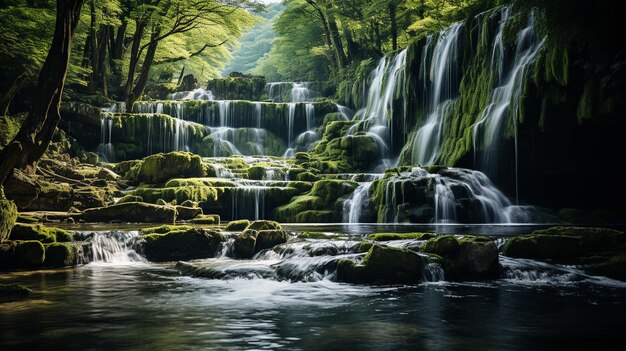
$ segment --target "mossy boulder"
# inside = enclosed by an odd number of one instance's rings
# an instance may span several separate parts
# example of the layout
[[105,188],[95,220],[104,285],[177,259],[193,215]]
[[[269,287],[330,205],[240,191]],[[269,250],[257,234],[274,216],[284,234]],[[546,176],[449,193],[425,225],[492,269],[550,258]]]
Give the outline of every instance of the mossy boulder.
[[27,240],[25,241],[13,241],[13,266],[16,268],[35,268],[41,266],[45,259],[45,250],[44,246],[40,241],[32,240]]
[[224,228],[225,231],[242,231],[246,229],[250,224],[250,220],[244,219],[242,220],[230,221]]
[[451,235],[444,235],[436,237],[425,242],[421,249],[422,252],[433,255],[442,259],[441,263],[447,280],[465,281],[466,280],[486,280],[498,278],[500,272],[498,250],[494,242],[487,238],[467,236],[459,239]]
[[240,258],[248,259],[253,257],[255,253],[256,242],[258,234],[258,231],[249,229],[247,229],[235,238],[234,245],[234,251],[235,257]]
[[436,235],[432,233],[375,233],[369,234],[366,238],[367,240],[380,241],[407,240],[428,240],[435,237]]
[[163,234],[150,234],[144,236],[145,241],[143,249],[147,259],[154,262],[160,262],[198,259],[214,257],[225,238],[219,232],[198,228],[193,228],[186,230],[176,230]]
[[262,250],[272,248],[275,246],[285,243],[290,239],[290,235],[286,231],[278,230],[262,230],[258,232],[256,239],[255,251],[258,252]]
[[124,203],[109,206],[84,210],[82,213],[76,216],[79,219],[86,222],[120,222],[143,223],[174,223],[177,213],[176,209],[172,206],[162,206],[144,203]]
[[152,155],[144,158],[142,163],[137,166],[138,167],[135,179],[135,181],[153,184],[163,183],[172,178],[185,178],[202,177],[204,174],[201,158],[197,155],[186,152],[171,152]]
[[70,243],[53,243],[45,246],[45,259],[42,266],[51,267],[58,267],[73,266],[77,264],[77,249],[75,245]]
[[190,200],[185,200],[179,205],[187,207],[198,208],[198,202]]
[[626,252],[618,255],[611,257],[605,261],[594,265],[589,268],[590,273],[605,276],[610,278],[619,280],[626,281]]
[[311,182],[315,182],[321,179],[321,177],[312,173],[313,172],[304,172],[297,174],[296,179],[296,180],[301,181]]
[[67,231],[57,228],[44,226],[40,224],[27,224],[17,223],[13,228],[10,235],[10,240],[35,240],[40,241],[43,243],[52,243],[58,241],[64,242],[72,240],[72,235]]
[[298,213],[295,217],[295,223],[330,223],[336,221],[335,211],[333,211],[308,210]]
[[125,195],[117,201],[117,204],[135,202],[143,202],[143,198],[141,196],[135,195]]
[[209,215],[200,215],[192,219],[191,222],[195,224],[217,225],[221,224],[220,223],[220,216],[215,214],[211,214]]
[[357,188],[357,183],[352,181],[326,179],[315,182],[310,192],[304,195],[294,197],[288,204],[279,207],[275,209],[276,218],[281,221],[290,223],[299,222],[311,222],[320,223],[335,222],[339,220],[341,213],[338,205],[341,200],[351,194]]
[[375,244],[374,242],[368,241],[363,241],[361,242],[360,242],[355,246],[354,251],[356,253],[367,253]]
[[422,252],[438,255],[444,257],[451,256],[455,255],[458,251],[459,247],[459,242],[454,236],[450,235],[442,235],[431,239],[425,242],[422,248]]
[[518,258],[541,259],[547,259],[571,261],[582,255],[585,250],[583,243],[582,238],[574,236],[537,234],[531,235],[523,235],[511,238],[506,241],[502,248],[503,254],[510,257]]
[[177,214],[176,219],[179,220],[190,220],[197,217],[198,216],[203,214],[203,210],[200,208],[189,207],[183,206],[175,206],[175,207]]
[[427,264],[427,259],[412,251],[383,245],[373,244],[359,265],[354,261],[345,259],[338,262],[337,267],[337,280],[352,283],[374,283],[393,284],[417,282],[422,278],[424,266]]
[[161,225],[163,226],[144,228],[140,230],[140,235],[159,234],[165,234],[174,231],[180,231],[189,230],[193,229],[193,227],[188,225]]
[[250,223],[250,224],[246,229],[254,230],[258,231],[263,230],[278,230],[282,229],[281,225],[277,222],[276,221],[264,220],[257,220]]
[[[0,193],[0,242],[8,239],[11,231],[13,227],[16,222],[18,215],[17,208],[13,201],[9,201],[2,198],[3,194]],[[0,192],[3,190],[0,187]]]

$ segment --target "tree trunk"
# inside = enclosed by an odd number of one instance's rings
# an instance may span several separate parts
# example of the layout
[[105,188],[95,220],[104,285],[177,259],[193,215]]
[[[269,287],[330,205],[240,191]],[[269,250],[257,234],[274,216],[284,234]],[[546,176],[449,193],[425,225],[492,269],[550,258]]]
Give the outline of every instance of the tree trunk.
[[15,168],[22,168],[32,173],[36,170],[36,166],[39,159],[48,146],[49,142],[60,119],[59,107],[68,66],[72,42],[80,16],[80,10],[85,0],[57,0],[56,22],[54,34],[50,49],[39,75],[36,91],[37,95],[27,117],[15,138],[0,153],[0,184],[2,184]]
[[127,105],[128,110],[132,108],[131,99],[132,91],[134,80],[135,73],[139,59],[141,39],[143,35],[145,24],[141,22],[139,22],[133,36],[133,41],[131,51],[131,55],[129,65],[129,70],[125,86],[124,99]]
[[0,116],[7,115],[9,114],[9,107],[13,99],[19,90],[20,86],[24,83],[28,76],[27,72],[24,72],[16,78],[13,82],[11,86],[0,102]]
[[345,55],[344,50],[343,44],[340,37],[337,22],[332,18],[328,18],[329,29],[331,34],[331,38],[333,45],[335,49],[335,55],[336,53],[338,63],[340,68],[345,67],[347,63],[347,59]]
[[160,34],[160,27],[153,30],[151,37],[151,41],[147,48],[146,54],[144,58],[139,77],[133,89],[129,99],[128,98],[127,103],[128,108],[132,108],[133,105],[143,94],[148,81],[151,68],[155,55],[159,41],[155,40]]
[[392,3],[390,3],[388,7],[391,24],[392,47],[393,52],[394,51],[398,49],[397,40],[398,35],[397,28],[397,18],[396,14],[397,10],[396,5]]
[[[327,18],[323,10],[322,9],[315,1],[311,0],[305,0],[317,11],[321,21],[323,30],[325,34],[325,40],[326,44],[331,51],[333,50],[333,46],[331,38],[331,35],[329,27]],[[334,60],[336,65],[340,64],[339,63]]]

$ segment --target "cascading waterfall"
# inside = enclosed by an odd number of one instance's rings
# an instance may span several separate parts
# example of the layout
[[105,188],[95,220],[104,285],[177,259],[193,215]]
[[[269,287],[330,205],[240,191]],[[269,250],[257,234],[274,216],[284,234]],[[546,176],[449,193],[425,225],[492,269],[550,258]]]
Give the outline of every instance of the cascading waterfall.
[[310,102],[316,94],[310,90],[310,82],[272,82],[266,84],[266,89],[269,99],[275,102]]
[[373,182],[383,177],[383,174],[372,174],[366,181],[360,182],[359,185],[352,194],[351,198],[345,201],[343,207],[344,212],[343,221],[345,223],[361,223],[363,219],[363,212],[368,208],[370,192]]
[[85,264],[93,262],[108,263],[117,263],[146,262],[145,258],[135,251],[135,247],[140,239],[138,231],[111,231],[109,232],[78,232],[74,234],[74,239],[82,241],[82,245],[79,245],[78,260],[78,264]]
[[[441,143],[443,120],[450,112],[454,99],[458,93],[457,65],[457,54],[458,38],[462,28],[462,23],[455,23],[437,36],[429,36],[423,50],[420,71],[420,78],[423,82],[423,88],[429,98],[425,105],[427,118],[423,124],[414,135],[412,143],[412,164],[433,164],[438,156]],[[434,44],[434,48],[430,47]]]
[[245,218],[257,220],[266,218],[265,207],[265,192],[270,188],[266,186],[247,184],[243,183],[232,189],[232,194],[231,198],[232,204],[232,219]]
[[374,71],[370,75],[371,82],[368,90],[365,108],[357,112],[353,119],[360,122],[350,128],[349,133],[353,134],[365,128],[366,134],[372,136],[380,145],[383,155],[381,169],[388,168],[393,163],[389,158],[389,151],[393,149],[393,128],[392,119],[399,117],[394,115],[394,110],[393,101],[398,90],[404,94],[405,64],[406,66],[407,49],[405,49],[392,58],[388,57],[383,57]]
[[214,100],[215,98],[212,92],[208,90],[202,88],[198,88],[191,91],[184,91],[178,92],[168,95],[168,99],[173,100]]
[[287,106],[287,130],[288,136],[287,141],[288,148],[283,156],[286,157],[293,156],[294,150],[292,146],[293,145],[294,123],[295,119],[296,103],[288,103]]
[[476,167],[492,177],[498,176],[498,168],[503,136],[512,132],[509,128],[513,129],[512,133],[515,145],[515,188],[516,198],[518,198],[517,171],[518,158],[517,145],[517,125],[519,121],[518,115],[524,77],[526,69],[533,61],[543,46],[543,40],[539,40],[534,30],[534,19],[531,15],[525,28],[517,34],[517,45],[512,63],[508,69],[504,65],[505,60],[503,38],[506,24],[510,17],[510,8],[506,7],[501,10],[501,17],[499,26],[492,50],[490,67],[496,74],[498,80],[492,94],[490,102],[473,128],[473,136]]
[[101,130],[101,142],[98,146],[98,153],[104,161],[111,162],[115,161],[115,150],[114,146],[111,142],[112,129],[113,123],[111,116],[107,114],[103,114],[100,118],[101,124],[100,128]]

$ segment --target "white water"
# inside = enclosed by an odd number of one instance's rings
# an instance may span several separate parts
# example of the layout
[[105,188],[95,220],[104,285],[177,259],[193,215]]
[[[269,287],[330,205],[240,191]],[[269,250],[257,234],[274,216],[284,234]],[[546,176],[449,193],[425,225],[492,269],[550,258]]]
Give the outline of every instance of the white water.
[[140,239],[138,231],[111,231],[109,232],[78,232],[74,234],[74,240],[83,240],[83,244],[79,246],[78,264],[97,263],[119,263],[146,262],[145,258],[133,249]]
[[[415,134],[412,143],[412,163],[424,165],[435,163],[440,151],[444,118],[449,114],[458,90],[457,72],[458,60],[458,38],[463,24],[455,23],[438,35],[428,37],[427,42],[423,49],[420,72],[421,77],[424,83],[424,89],[430,98],[426,106],[427,112],[425,121]],[[434,48],[430,48],[434,44]]]
[[369,204],[369,200],[370,192],[373,181],[382,178],[383,174],[376,174],[367,181],[358,183],[359,185],[352,194],[351,198],[345,201],[343,207],[344,210],[343,215],[343,221],[346,223],[358,223],[362,222],[362,214]]
[[518,197],[517,164],[518,155],[517,150],[517,133],[518,115],[523,81],[526,69],[534,60],[543,45],[543,41],[539,41],[534,29],[534,20],[532,16],[528,19],[528,25],[517,35],[517,45],[514,56],[513,62],[508,69],[504,65],[504,52],[503,35],[507,22],[510,17],[510,8],[506,7],[501,10],[501,17],[497,35],[492,48],[491,63],[492,70],[497,73],[498,78],[497,87],[493,91],[490,102],[483,112],[479,120],[473,127],[473,137],[476,167],[492,177],[498,176],[498,167],[503,137],[508,133],[506,128],[513,127],[513,135],[515,142],[515,168],[516,198]]
[[191,91],[187,91],[177,92],[169,95],[167,99],[174,100],[215,100],[213,93],[209,90],[207,90],[202,88],[198,88]]
[[113,121],[111,116],[107,114],[103,114],[100,118],[101,126],[100,125],[101,133],[101,142],[98,146],[98,153],[101,159],[106,162],[115,162],[115,151],[114,146],[111,142]]
[[310,102],[314,98],[316,94],[310,90],[310,82],[273,82],[265,84],[269,99],[275,102]]

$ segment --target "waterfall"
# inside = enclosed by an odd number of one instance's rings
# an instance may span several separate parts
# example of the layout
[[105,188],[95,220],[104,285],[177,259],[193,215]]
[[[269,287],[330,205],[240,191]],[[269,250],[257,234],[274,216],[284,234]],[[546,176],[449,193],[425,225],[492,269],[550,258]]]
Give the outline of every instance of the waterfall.
[[295,114],[296,108],[296,103],[287,103],[287,125],[288,135],[287,142],[288,148],[283,157],[293,156],[294,152],[292,145],[293,141],[294,127]]
[[268,94],[269,99],[275,102],[310,102],[316,94],[310,90],[310,82],[273,82],[271,83],[267,83],[265,88]]
[[241,219],[241,218],[253,220],[264,219],[266,218],[265,207],[265,192],[270,188],[266,186],[250,185],[241,184],[232,189],[232,194],[231,198],[232,204],[232,219]]
[[[441,143],[443,120],[449,114],[458,89],[457,68],[457,42],[462,27],[462,23],[455,23],[437,36],[429,36],[423,50],[420,71],[421,78],[424,84],[423,89],[430,98],[426,104],[427,116],[425,121],[415,134],[413,138],[411,159],[414,164],[433,164],[438,156]],[[435,46],[431,49],[433,42]]]
[[310,97],[311,93],[309,89],[309,85],[308,82],[304,82],[300,83],[294,83],[292,84],[291,95],[291,102],[306,102],[310,101]]
[[191,91],[184,91],[178,92],[168,95],[168,99],[173,100],[214,100],[215,98],[213,94],[210,90],[206,90],[202,88],[198,88]]
[[111,141],[113,122],[111,115],[107,114],[103,114],[100,118],[101,142],[98,146],[98,154],[104,161],[109,162],[115,162],[115,150],[114,146]]
[[361,128],[365,128],[368,132],[365,134],[372,136],[382,144],[383,158],[381,168],[386,168],[392,164],[386,159],[391,156],[387,152],[393,149],[393,128],[394,108],[393,104],[398,90],[404,95],[405,64],[406,66],[407,49],[405,49],[392,58],[388,57],[383,57],[376,68],[370,75],[370,82],[365,108],[357,112],[353,119],[360,122],[350,128],[349,133],[354,134]]
[[78,263],[85,264],[93,262],[111,263],[146,262],[145,258],[138,254],[134,248],[137,243],[140,239],[138,231],[130,231],[126,232],[118,231],[112,231],[108,232],[76,232],[73,239],[83,241],[83,244],[79,246]]
[[343,205],[343,223],[361,223],[363,218],[363,213],[368,207],[370,205],[369,196],[370,191],[373,181],[382,178],[383,174],[376,174],[365,182],[360,182],[358,186],[353,193],[350,199],[346,200]]
[[519,121],[518,115],[524,77],[526,68],[532,63],[544,44],[539,40],[534,30],[534,19],[531,15],[525,28],[517,34],[517,45],[512,63],[508,69],[504,65],[505,60],[504,55],[503,34],[505,30],[506,24],[510,17],[510,8],[506,7],[501,10],[501,17],[497,34],[494,41],[491,58],[491,68],[498,76],[497,86],[492,93],[490,102],[483,111],[478,121],[473,128],[473,137],[476,167],[485,172],[491,177],[497,177],[503,136],[511,131],[507,129],[512,127],[515,146],[515,188],[516,198],[518,198],[517,171],[518,158],[517,147],[517,125]]

